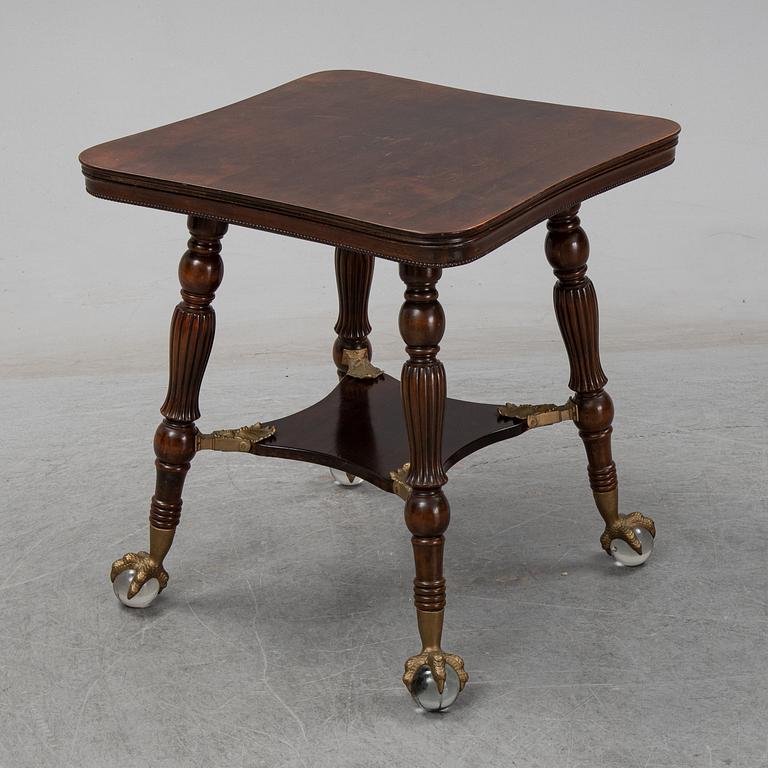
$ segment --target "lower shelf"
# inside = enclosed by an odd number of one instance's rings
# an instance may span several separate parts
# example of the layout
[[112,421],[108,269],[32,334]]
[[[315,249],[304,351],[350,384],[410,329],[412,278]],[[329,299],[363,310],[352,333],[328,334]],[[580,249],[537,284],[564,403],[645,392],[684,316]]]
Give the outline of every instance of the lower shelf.
[[[276,420],[263,419],[263,423],[276,427],[276,434],[252,446],[252,454],[299,460],[335,468],[356,475],[386,491],[394,492],[390,474],[410,459],[403,413],[399,380],[385,374],[377,380],[366,380],[344,377],[336,388],[321,401],[295,414]],[[446,402],[443,444],[444,466],[446,470],[461,459],[487,445],[519,435],[527,429],[527,422],[500,416],[496,405],[469,402],[448,398]]]

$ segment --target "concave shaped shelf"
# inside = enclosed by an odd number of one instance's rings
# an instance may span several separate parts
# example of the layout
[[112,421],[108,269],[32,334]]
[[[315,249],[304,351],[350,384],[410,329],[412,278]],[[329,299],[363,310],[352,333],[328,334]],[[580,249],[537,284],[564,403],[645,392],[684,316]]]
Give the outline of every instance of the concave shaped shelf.
[[[276,434],[252,446],[251,453],[310,462],[338,469],[356,475],[386,491],[394,492],[390,474],[409,460],[409,448],[404,419],[399,381],[386,374],[375,381],[344,377],[336,388],[321,401],[299,412],[277,420],[263,419],[263,423],[276,427]],[[497,405],[477,403],[448,398],[446,402],[443,447],[444,466],[446,470],[461,459],[487,445],[519,435],[527,429],[526,421],[499,416]]]

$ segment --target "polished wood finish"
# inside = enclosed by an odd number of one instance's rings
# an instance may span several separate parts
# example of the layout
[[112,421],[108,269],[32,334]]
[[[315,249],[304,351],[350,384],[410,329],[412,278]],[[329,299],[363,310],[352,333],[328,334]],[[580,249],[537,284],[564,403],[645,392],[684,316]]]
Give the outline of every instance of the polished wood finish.
[[352,350],[367,349],[368,359],[372,360],[372,347],[368,338],[371,328],[368,316],[368,304],[374,269],[374,257],[369,254],[352,251],[344,248],[337,248],[335,252],[335,268],[339,306],[338,317],[334,329],[338,335],[333,347],[333,359],[340,375],[346,374],[347,366],[343,361],[344,350]]
[[443,431],[446,400],[446,377],[444,367],[437,357],[445,326],[445,319],[436,288],[442,269],[435,267],[416,267],[404,264],[400,266],[400,277],[406,285],[405,298],[399,317],[399,328],[409,356],[402,369],[401,388],[405,421],[408,435],[410,467],[406,480],[411,489],[404,511],[406,525],[411,533],[416,573],[414,581],[414,602],[418,611],[443,611],[445,604],[445,580],[443,576],[444,533],[450,521],[450,505],[441,488],[447,481],[442,459]]
[[569,387],[576,392],[574,399],[578,408],[577,425],[587,453],[590,485],[595,493],[606,493],[617,489],[617,474],[611,451],[611,438],[614,410],[611,398],[604,389],[607,379],[600,362],[598,308],[594,286],[586,275],[589,252],[589,243],[578,216],[579,205],[549,220],[545,246],[546,256],[558,280],[554,290],[554,304],[558,323],[569,358],[571,373]]
[[[332,467],[359,477],[386,491],[394,492],[390,473],[410,460],[409,446],[403,411],[400,382],[392,376],[385,375],[375,380],[364,380],[346,377],[322,400],[306,409],[286,417],[275,419],[263,414],[256,414],[262,422],[276,427],[275,435],[253,446],[252,452],[256,455],[298,460]],[[501,417],[496,405],[446,398],[441,455],[444,473],[463,458],[491,444],[518,436],[527,430],[526,421]]]
[[[448,399],[445,369],[437,356],[446,323],[436,287],[443,268],[474,261],[538,222],[548,220],[546,255],[555,272],[554,305],[569,361],[579,432],[586,448],[590,484],[606,526],[600,541],[607,552],[616,537],[643,553],[634,526],[641,525],[654,535],[654,523],[641,515],[619,516],[616,469],[611,453],[613,406],[600,360],[597,298],[586,273],[589,245],[577,214],[583,200],[672,163],[680,126],[658,118],[504,98],[360,71],[318,72],[219,110],[87,149],[80,157],[87,190],[94,196],[189,214],[190,245],[179,266],[182,300],[174,312],[171,328],[169,386],[155,440],[157,483],[150,510],[150,552],[129,553],[113,565],[113,576],[136,566],[130,589],[135,592],[150,577],[168,581],[162,563],[180,518],[184,480],[196,451],[198,396],[216,330],[212,301],[222,278],[221,241],[229,222],[336,245],[335,264],[339,303],[333,358],[342,381],[325,399],[296,414],[272,421],[263,412],[251,416],[275,429],[253,430],[254,438],[233,446],[254,454],[315,462],[358,476],[384,490],[408,495],[403,512],[414,550],[415,576],[412,588],[423,652],[407,660],[404,681],[409,686],[425,663],[441,691],[447,665],[454,668],[462,687],[467,678],[460,656],[442,651],[441,638],[446,592],[443,564],[444,536],[450,521],[450,507],[443,489],[450,466],[475,450],[527,431],[526,419],[501,417],[498,406]],[[398,324],[407,352],[400,382],[389,376],[361,379],[362,349],[370,355],[368,303],[376,255],[398,261],[405,292]],[[358,364],[347,374],[344,351],[357,352]],[[407,476],[390,477],[408,462]],[[213,439],[197,447],[217,449]]]
[[155,434],[154,445],[156,457],[156,489],[150,504],[150,524],[155,528],[173,530],[180,521],[184,480],[195,452],[196,420],[200,416],[198,400],[202,380],[213,343],[215,328],[215,314],[211,304],[223,275],[223,265],[220,255],[222,238],[227,230],[228,224],[190,216],[187,221],[190,237],[187,250],[182,256],[179,267],[182,300],[175,308],[171,324],[168,391],[160,412],[164,417]]
[[103,198],[194,214],[327,243],[406,262],[448,266],[475,260],[528,228],[589,197],[672,163],[680,126],[665,119],[499,97],[362,71],[332,71],[314,73],[225,108],[88,149],[80,157],[88,191]]

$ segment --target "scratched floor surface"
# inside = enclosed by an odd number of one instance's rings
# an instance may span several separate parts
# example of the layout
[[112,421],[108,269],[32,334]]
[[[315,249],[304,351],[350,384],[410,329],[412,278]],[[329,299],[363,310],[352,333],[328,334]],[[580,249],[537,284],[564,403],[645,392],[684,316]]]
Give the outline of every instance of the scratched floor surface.
[[[591,503],[580,442],[570,424],[544,429],[477,453],[453,469],[447,489],[453,512],[446,552],[448,587],[445,646],[464,655],[472,681],[451,712],[431,717],[415,710],[399,681],[402,661],[419,648],[410,598],[411,554],[399,500],[366,485],[351,492],[334,487],[323,468],[247,456],[210,454],[198,456],[188,479],[182,525],[167,563],[172,581],[160,600],[145,613],[121,608],[106,579],[111,559],[146,545],[144,521],[152,485],[151,442],[165,374],[7,378],[0,385],[4,409],[0,566],[0,767],[19,768],[141,766],[178,767],[521,766],[577,768],[655,766],[768,766],[768,421],[765,404],[768,346],[747,344],[697,350],[613,352],[606,361],[617,409],[615,446],[625,510],[640,509],[656,518],[659,534],[653,559],[640,570],[617,569],[599,550],[600,520]],[[282,415],[318,398],[334,383],[329,365],[287,369],[269,363],[210,371],[203,399],[206,429]],[[530,355],[513,369],[521,392],[509,392],[510,373],[490,359],[481,362],[482,390],[473,364],[447,360],[451,395],[492,401],[564,395],[562,355]]]

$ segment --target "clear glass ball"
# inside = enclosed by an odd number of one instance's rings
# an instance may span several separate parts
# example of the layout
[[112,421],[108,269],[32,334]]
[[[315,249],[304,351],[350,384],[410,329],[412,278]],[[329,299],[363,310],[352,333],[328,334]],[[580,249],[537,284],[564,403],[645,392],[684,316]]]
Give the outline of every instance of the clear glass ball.
[[336,484],[343,487],[353,487],[363,483],[363,479],[349,473],[337,469],[331,468],[330,473],[335,483]]
[[443,693],[439,692],[431,671],[428,666],[424,665],[416,672],[411,685],[411,693],[417,704],[427,711],[434,712],[443,710],[452,705],[458,696],[460,689],[459,677],[453,667],[446,664],[446,678]]
[[645,528],[639,526],[634,528],[634,531],[640,541],[643,553],[639,554],[634,550],[622,539],[612,539],[610,546],[611,554],[618,564],[628,567],[635,567],[641,565],[647,561],[652,553],[654,545],[654,538],[650,532]]
[[123,605],[133,608],[144,608],[149,606],[159,594],[160,588],[159,581],[155,578],[149,579],[142,587],[136,595],[129,600],[128,595],[128,589],[136,573],[134,569],[127,569],[118,574],[113,583],[113,589],[115,594]]

